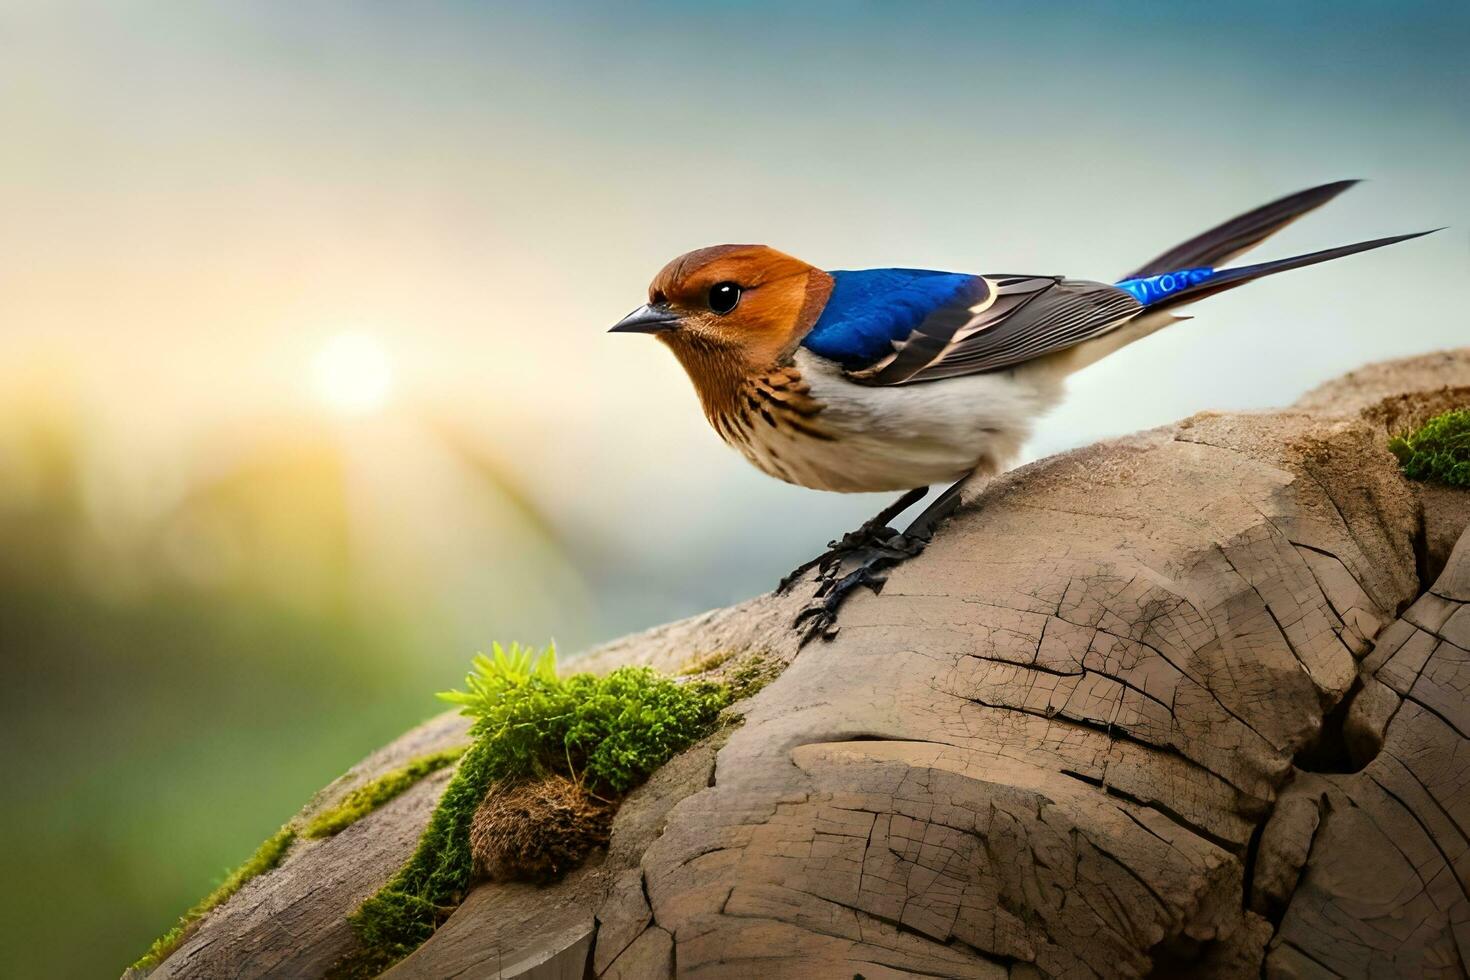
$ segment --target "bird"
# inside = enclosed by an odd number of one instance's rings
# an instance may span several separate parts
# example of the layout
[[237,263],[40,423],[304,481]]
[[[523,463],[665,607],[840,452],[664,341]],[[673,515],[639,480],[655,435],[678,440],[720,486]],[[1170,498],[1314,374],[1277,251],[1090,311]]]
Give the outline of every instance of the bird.
[[[667,263],[650,283],[647,302],[616,323],[610,332],[651,334],[672,351],[692,382],[705,416],[718,435],[762,472],[788,483],[833,492],[904,491],[903,496],[797,573],[818,565],[825,572],[807,636],[833,633],[837,606],[860,583],[880,588],[883,570],[921,550],[937,525],[1016,458],[1039,418],[1061,401],[1066,377],[1186,317],[1177,311],[1203,298],[1270,275],[1417,238],[1430,231],[1381,238],[1255,264],[1223,265],[1359,182],[1344,179],[1288,195],[1217,225],[1109,282],[1050,275],[974,274],[901,267],[827,271],[765,245],[722,244],[691,251]],[[948,487],[904,533],[887,527],[889,521],[940,483]]]

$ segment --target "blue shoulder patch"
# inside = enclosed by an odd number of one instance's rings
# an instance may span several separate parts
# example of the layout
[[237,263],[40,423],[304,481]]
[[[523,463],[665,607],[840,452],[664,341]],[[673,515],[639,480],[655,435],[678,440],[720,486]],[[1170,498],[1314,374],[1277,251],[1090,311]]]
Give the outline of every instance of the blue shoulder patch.
[[1215,269],[1207,267],[1200,267],[1146,277],[1124,280],[1114,284],[1118,288],[1127,291],[1146,307],[1163,299],[1186,287],[1206,281],[1215,275]]
[[977,278],[971,275],[923,270],[893,268],[832,272],[834,287],[816,323],[802,341],[802,346],[851,370],[867,366],[892,352],[894,342],[905,339],[930,313],[954,301]]

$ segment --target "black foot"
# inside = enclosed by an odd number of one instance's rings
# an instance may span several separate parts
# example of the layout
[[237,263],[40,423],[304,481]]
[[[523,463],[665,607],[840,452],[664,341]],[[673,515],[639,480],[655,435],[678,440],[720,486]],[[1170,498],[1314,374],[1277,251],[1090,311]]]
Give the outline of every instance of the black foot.
[[854,531],[848,532],[840,539],[829,542],[827,551],[795,568],[780,580],[776,590],[778,594],[787,592],[793,584],[802,579],[812,568],[820,568],[825,572],[829,567],[847,557],[868,548],[881,545],[900,533],[888,525],[897,515],[922,498],[927,492],[927,488],[921,487],[906,492],[900,497]]
[[797,615],[792,627],[802,630],[799,646],[804,646],[817,636],[830,640],[837,632],[836,615],[847,596],[864,584],[876,592],[881,591],[889,569],[921,553],[930,541],[936,528],[957,510],[962,479],[947,489],[914,520],[906,531],[899,532],[887,526],[890,520],[924,495],[926,488],[910,491],[857,530],[830,544],[828,552],[796,569],[783,580],[777,591],[784,591],[813,567],[818,569],[820,582],[811,602]]
[[886,580],[888,569],[920,553],[928,543],[929,538],[890,530],[886,539],[836,555],[832,552],[822,558],[831,560],[821,566],[821,581],[811,601],[795,618],[792,626],[802,631],[799,646],[804,646],[817,636],[830,640],[837,632],[836,618],[838,610],[849,594],[862,585],[879,592]]

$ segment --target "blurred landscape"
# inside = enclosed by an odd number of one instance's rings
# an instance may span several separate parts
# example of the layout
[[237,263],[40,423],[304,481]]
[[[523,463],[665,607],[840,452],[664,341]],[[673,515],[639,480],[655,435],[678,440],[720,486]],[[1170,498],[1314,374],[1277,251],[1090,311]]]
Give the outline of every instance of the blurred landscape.
[[1448,224],[1428,239],[1268,280],[1201,305],[1196,318],[1082,374],[1027,450],[1032,458],[1208,409],[1271,407],[1366,361],[1465,344],[1470,255],[1470,6],[1244,2],[1231,7],[1011,4],[441,5],[113,4],[0,0],[0,531],[0,829],[11,843],[0,858],[0,976],[111,977],[324,784],[381,743],[442,708],[432,694],[459,683],[472,655],[494,641],[557,642],[564,652],[754,594],[879,507],[881,498],[820,495],[765,479],[717,441],[673,358],[646,338],[605,336],[669,257],[714,242],[765,242],[830,269],[893,265],[1112,277],[1222,218],[1315,183],[1356,176],[1371,180],[1268,244],[1263,258]]
[[[544,637],[553,621],[587,626],[586,594],[539,515],[526,510],[469,449],[440,440],[440,462],[453,476],[429,509],[411,515],[367,494],[348,434],[311,422],[228,439],[216,438],[172,467],[129,468],[109,455],[94,423],[54,380],[6,385],[0,407],[0,655],[9,668],[0,703],[6,722],[4,831],[13,843],[6,873],[30,882],[6,916],[65,909],[53,936],[88,934],[107,959],[77,956],[105,973],[170,915],[192,903],[208,880],[294,811],[328,776],[437,708],[430,694],[455,682],[468,650],[457,610],[482,610],[487,622],[516,622]],[[15,976],[46,976],[56,950],[18,948],[6,952]],[[455,562],[472,552],[486,556],[483,576]]]
[[[5,976],[109,975],[337,773],[408,727],[446,708],[433,693],[459,684],[473,654],[501,637],[540,644],[555,638],[568,656],[593,641],[736,598],[739,578],[667,584],[660,562],[677,542],[651,541],[630,558],[623,540],[585,525],[587,508],[564,505],[557,516],[542,509],[560,495],[504,459],[473,417],[403,396],[392,379],[366,379],[354,358],[331,362],[337,336],[299,373],[303,398],[291,410],[202,425],[181,439],[137,445],[116,421],[122,404],[82,385],[66,363],[37,356],[0,370],[0,659],[10,670],[0,693],[4,783],[0,831],[22,844],[5,854],[6,878],[28,882],[0,903],[38,942],[9,949]],[[68,967],[55,974],[58,950],[79,934],[96,942],[64,951]]]

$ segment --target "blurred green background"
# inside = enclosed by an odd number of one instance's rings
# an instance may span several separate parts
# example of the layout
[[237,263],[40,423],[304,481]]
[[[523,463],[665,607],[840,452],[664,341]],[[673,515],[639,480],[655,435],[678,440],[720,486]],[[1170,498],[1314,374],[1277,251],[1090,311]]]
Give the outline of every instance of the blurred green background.
[[1027,451],[1037,456],[1195,412],[1275,406],[1362,362],[1465,343],[1464,293],[1470,270],[1470,5],[1459,3],[834,3],[436,4],[0,0],[0,833],[0,975],[110,977],[318,789],[357,759],[439,708],[431,693],[457,684],[472,654],[495,640],[558,641],[564,651],[754,594],[880,505],[876,498],[819,495],[762,478],[711,434],[675,361],[647,339],[605,336],[669,257],[712,242],[765,242],[829,269],[895,265],[1108,278],[1231,214],[1317,182],[1363,176],[1371,181],[1263,248],[1264,257],[1449,224],[1433,238],[1279,277],[1209,300],[1193,320],[1082,373]]

